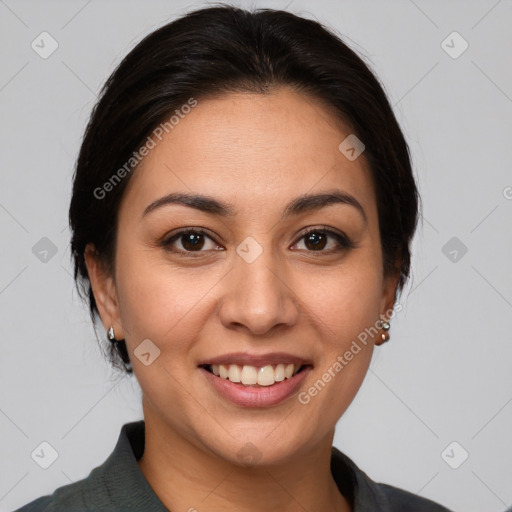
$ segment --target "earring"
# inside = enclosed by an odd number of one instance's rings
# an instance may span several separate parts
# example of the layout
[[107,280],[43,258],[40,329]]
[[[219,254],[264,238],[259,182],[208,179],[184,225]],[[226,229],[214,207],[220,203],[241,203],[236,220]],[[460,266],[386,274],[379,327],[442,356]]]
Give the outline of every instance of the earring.
[[111,325],[108,331],[108,338],[112,343],[116,343],[118,341],[115,337],[114,329]]
[[124,339],[116,339],[113,326],[110,326],[107,332],[107,336],[109,340],[112,344],[112,349],[116,351],[122,360],[124,364],[125,369],[128,373],[132,373],[132,368],[130,358],[127,349],[126,344]]
[[389,341],[390,337],[389,333],[386,331],[389,331],[390,327],[390,323],[389,322],[380,320],[381,327],[384,331],[381,335],[381,340],[377,342],[376,341],[376,345],[380,345],[385,342]]

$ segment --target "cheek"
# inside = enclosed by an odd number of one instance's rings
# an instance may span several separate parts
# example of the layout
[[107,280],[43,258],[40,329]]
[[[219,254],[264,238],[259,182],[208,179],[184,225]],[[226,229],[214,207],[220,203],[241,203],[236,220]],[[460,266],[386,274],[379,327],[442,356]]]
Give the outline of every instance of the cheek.
[[297,294],[304,298],[305,304],[312,316],[325,325],[326,335],[325,339],[328,345],[332,344],[339,349],[343,343],[359,334],[363,330],[373,324],[379,317],[382,295],[383,279],[380,261],[372,257],[371,253],[360,251],[345,264],[322,275],[304,272],[297,284],[301,291]]
[[205,306],[209,304],[208,295],[214,293],[215,286],[226,272],[219,269],[180,268],[171,264],[154,251],[141,250],[121,253],[116,263],[116,281],[120,312],[125,338],[131,353],[141,341],[147,338],[151,340],[164,352],[172,356],[167,361],[172,365],[178,354],[184,358],[191,347],[191,340],[196,339],[204,322]]
[[[190,350],[201,326],[197,316],[201,311],[201,305],[208,290],[213,286],[198,279],[191,279],[162,261],[157,262],[145,251],[135,251],[118,258],[116,270],[116,276],[120,313],[127,345],[133,365],[134,372],[146,398],[156,410],[165,411],[173,416],[173,420],[167,419],[170,423],[175,422],[192,428],[188,416],[193,416],[194,410],[187,401],[189,395],[185,391],[190,368],[188,364]],[[160,351],[155,361],[147,366],[136,358],[137,348],[142,341],[147,339],[151,340]]]
[[328,423],[335,423],[348,407],[357,393],[364,379],[369,367],[373,351],[373,338],[379,335],[376,324],[379,318],[383,282],[380,263],[369,252],[364,255],[360,253],[359,257],[338,272],[333,273],[327,278],[317,279],[309,278],[301,295],[307,297],[306,305],[321,332],[322,348],[321,360],[311,384],[299,399],[315,425],[318,418]]

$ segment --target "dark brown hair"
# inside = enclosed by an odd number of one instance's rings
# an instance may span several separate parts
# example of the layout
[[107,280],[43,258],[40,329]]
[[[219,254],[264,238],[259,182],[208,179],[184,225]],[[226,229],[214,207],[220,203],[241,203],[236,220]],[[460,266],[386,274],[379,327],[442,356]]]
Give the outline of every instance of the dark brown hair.
[[[167,121],[178,108],[190,101],[237,91],[264,94],[275,87],[288,86],[294,90],[322,100],[352,131],[365,145],[364,157],[369,165],[376,193],[385,274],[400,272],[397,291],[401,292],[410,272],[410,243],[417,225],[419,198],[411,166],[409,149],[381,85],[362,59],[331,31],[319,23],[282,10],[262,9],[251,11],[223,4],[191,12],[149,34],[125,57],[105,83],[87,126],[77,161],[69,217],[72,235],[71,244],[75,278],[80,295],[87,298],[93,323],[98,311],[89,281],[84,255],[86,245],[91,242],[107,268],[113,269],[116,239],[117,215],[124,190],[133,173],[126,165],[156,127]],[[111,354],[111,361],[131,372],[126,346],[123,340]],[[119,180],[111,182],[116,172]]]

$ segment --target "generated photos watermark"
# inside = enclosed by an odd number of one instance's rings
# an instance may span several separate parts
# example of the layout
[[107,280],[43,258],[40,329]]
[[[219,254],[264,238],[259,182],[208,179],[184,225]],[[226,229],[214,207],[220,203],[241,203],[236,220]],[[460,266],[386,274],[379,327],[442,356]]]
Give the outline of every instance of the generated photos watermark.
[[[329,382],[335,378],[354,358],[362,349],[361,344],[366,347],[369,336],[376,336],[382,327],[382,320],[378,319],[371,327],[366,328],[357,335],[357,340],[353,340],[350,346],[342,355],[338,355],[336,359],[327,369],[317,381],[305,391],[298,394],[298,401],[303,405],[307,405],[313,397],[317,396],[319,392],[323,390]],[[386,319],[391,319],[404,308],[400,303],[397,303],[394,308],[388,310],[385,315]]]
[[109,192],[110,192],[142,161],[144,157],[148,155],[150,151],[156,147],[157,143],[163,139],[164,135],[170,133],[179,122],[198,104],[197,100],[191,97],[186,103],[182,105],[179,109],[175,109],[174,114],[166,121],[159,124],[147,138],[145,143],[138,150],[133,152],[131,157],[101,186],[94,189],[93,194],[96,199],[101,200],[105,198]]

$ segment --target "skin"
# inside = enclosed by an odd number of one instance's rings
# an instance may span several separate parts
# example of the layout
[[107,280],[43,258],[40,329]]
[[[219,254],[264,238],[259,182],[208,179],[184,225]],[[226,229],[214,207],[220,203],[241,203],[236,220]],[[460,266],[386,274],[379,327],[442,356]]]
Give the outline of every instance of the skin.
[[[131,178],[120,206],[114,276],[108,273],[91,246],[86,249],[86,259],[95,298],[105,329],[113,325],[117,339],[125,338],[130,354],[148,337],[160,350],[160,356],[148,367],[132,355],[133,370],[142,390],[147,443],[139,467],[164,505],[171,510],[245,511],[352,510],[330,474],[330,456],[336,422],[351,404],[368,370],[376,338],[371,340],[306,406],[299,402],[296,395],[273,407],[246,408],[230,403],[216,393],[197,366],[200,361],[231,352],[287,352],[309,359],[314,366],[299,391],[307,390],[349,348],[358,335],[393,307],[398,276],[384,276],[374,187],[363,155],[351,162],[337,148],[351,131],[318,101],[282,87],[266,95],[235,93],[202,101],[149,153]],[[172,192],[201,193],[231,204],[237,213],[230,220],[181,205],[168,205],[141,216],[148,204]],[[280,221],[285,204],[299,196],[335,190],[351,193],[364,208],[366,218],[351,204],[333,204]],[[325,226],[345,233],[358,247],[342,248],[330,234],[318,250],[304,236],[304,228]],[[208,230],[198,256],[184,236],[165,248],[158,242],[181,229],[200,226]],[[236,247],[249,235],[260,244],[264,252],[250,265],[236,253]],[[261,457],[253,465],[244,465],[236,455],[250,441]]]

